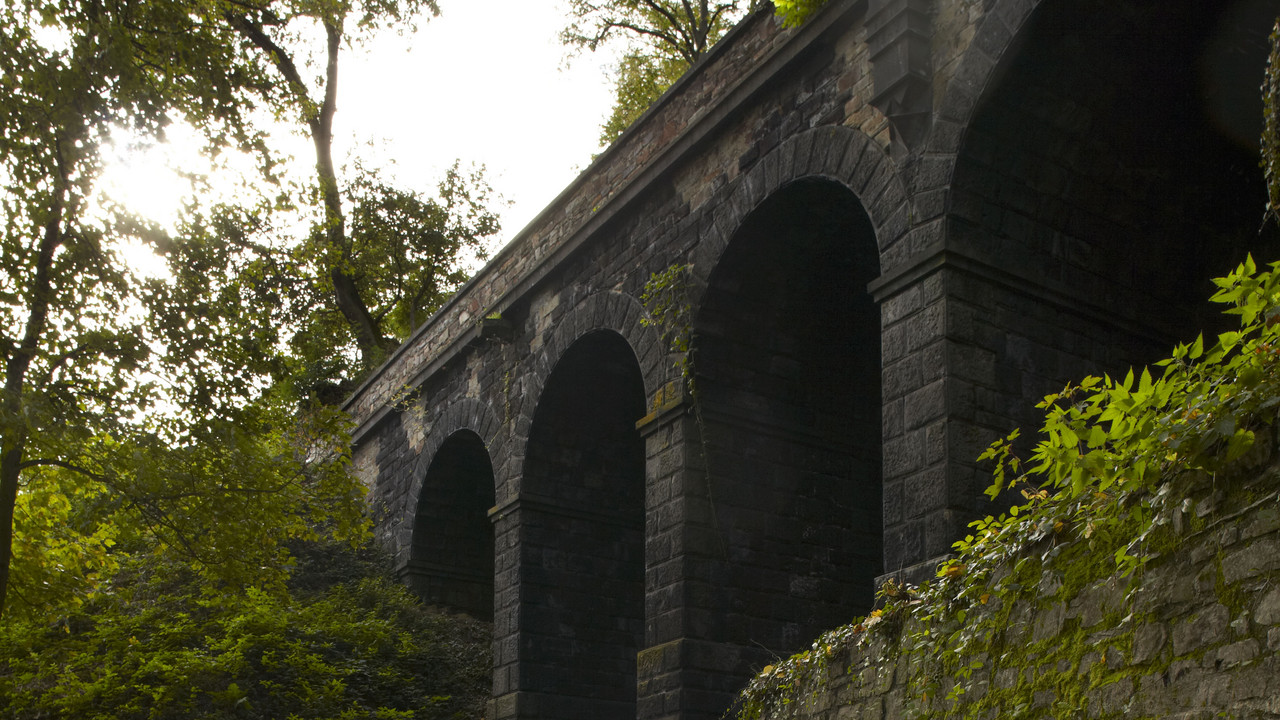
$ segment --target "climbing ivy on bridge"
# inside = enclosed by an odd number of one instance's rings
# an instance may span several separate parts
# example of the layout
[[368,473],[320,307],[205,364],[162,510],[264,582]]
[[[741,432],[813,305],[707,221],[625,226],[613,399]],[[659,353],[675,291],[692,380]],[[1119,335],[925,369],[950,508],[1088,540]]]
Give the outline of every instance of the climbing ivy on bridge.
[[[1048,396],[1038,406],[1046,416],[1032,454],[1024,461],[1015,451],[1018,431],[992,444],[980,459],[995,463],[988,495],[994,499],[1021,498],[1006,512],[971,523],[972,533],[954,545],[955,557],[939,566],[934,580],[919,588],[890,583],[878,590],[877,608],[868,616],[824,634],[807,650],[762,670],[741,694],[735,715],[741,720],[800,717],[813,693],[827,686],[835,662],[855,650],[878,658],[878,668],[909,667],[908,717],[1079,717],[1089,690],[1122,679],[1133,668],[1111,667],[1104,650],[1099,662],[1087,660],[1084,629],[1069,626],[1023,643],[1009,641],[1014,608],[1039,608],[1071,599],[1112,575],[1121,578],[1122,601],[1106,609],[1113,647],[1133,643],[1135,628],[1148,619],[1135,612],[1134,593],[1150,560],[1178,546],[1186,531],[1206,530],[1217,487],[1257,444],[1259,431],[1272,428],[1280,403],[1280,261],[1260,269],[1251,256],[1226,277],[1214,280],[1218,289],[1211,299],[1239,318],[1239,329],[1177,346],[1169,358],[1123,378],[1089,377]],[[1276,23],[1267,73],[1262,163],[1269,188],[1268,218],[1275,218],[1280,201],[1280,23]],[[1236,615],[1242,607],[1241,592],[1224,581],[1220,556],[1214,592],[1219,603]],[[822,2],[778,0],[779,14],[800,19]],[[1246,495],[1247,509],[1274,502],[1274,493],[1257,500]],[[1016,678],[1003,686],[990,682],[1002,670]],[[1046,670],[1031,682],[1024,676],[1030,664]],[[1037,707],[1036,692],[1054,698],[1050,707]],[[1146,671],[1160,671],[1158,659],[1148,659]]]
[[[1081,710],[1086,689],[1111,681],[1107,668],[1081,662],[1087,645],[1060,634],[1023,647],[1010,646],[1006,636],[1015,607],[1042,599],[1068,601],[1099,580],[1114,576],[1124,578],[1126,616],[1112,618],[1121,644],[1143,618],[1132,613],[1132,594],[1147,562],[1176,546],[1183,525],[1197,531],[1208,521],[1195,509],[1214,481],[1254,447],[1258,432],[1272,424],[1280,404],[1280,261],[1260,270],[1251,257],[1220,280],[1212,301],[1227,305],[1226,313],[1239,316],[1240,329],[1177,346],[1169,358],[1126,378],[1089,377],[1045,398],[1038,406],[1047,416],[1031,457],[1022,461],[1014,451],[1017,431],[993,444],[980,458],[996,463],[989,496],[1022,498],[1008,512],[972,523],[972,534],[954,544],[955,557],[939,567],[935,580],[919,588],[890,583],[879,590],[879,607],[867,617],[823,635],[807,650],[764,670],[743,691],[738,719],[801,717],[807,692],[827,684],[830,663],[855,648],[880,651],[885,668],[905,656],[911,671],[910,717],[987,717],[994,708],[1013,716],[1032,711],[1034,691],[1052,689],[1057,698],[1049,713],[1056,717],[1075,717]],[[1004,689],[992,688],[989,679],[1000,669],[1018,668],[1028,652],[1042,665],[1065,667],[1063,676],[1085,678],[1049,688],[1021,682]],[[1232,589],[1220,586],[1221,601],[1230,608]]]
[[692,301],[690,295],[693,264],[676,263],[659,272],[653,273],[645,286],[640,299],[648,315],[640,320],[641,325],[654,328],[661,332],[669,353],[676,355],[674,366],[691,395],[695,394],[692,364],[692,336],[693,332]]

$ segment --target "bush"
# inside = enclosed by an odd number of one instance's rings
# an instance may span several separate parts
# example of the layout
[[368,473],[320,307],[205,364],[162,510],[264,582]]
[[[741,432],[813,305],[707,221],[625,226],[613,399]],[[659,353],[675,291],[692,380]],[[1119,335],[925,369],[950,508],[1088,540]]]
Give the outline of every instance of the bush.
[[491,630],[487,624],[427,608],[387,575],[371,552],[320,545],[299,549],[300,563],[287,590],[208,588],[187,568],[148,557],[132,558],[77,612],[49,622],[11,622],[0,629],[0,715],[20,720],[39,718],[115,719],[292,718],[305,719],[402,718],[419,720],[480,717],[489,692]]

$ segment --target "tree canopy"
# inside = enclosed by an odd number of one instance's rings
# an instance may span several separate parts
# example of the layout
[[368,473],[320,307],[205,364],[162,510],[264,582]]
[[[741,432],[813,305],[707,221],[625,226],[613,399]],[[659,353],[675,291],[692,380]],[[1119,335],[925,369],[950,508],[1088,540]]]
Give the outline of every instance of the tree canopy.
[[561,35],[562,41],[572,49],[594,51],[606,43],[622,42],[625,49],[615,80],[615,104],[602,129],[601,142],[611,142],[696,61],[743,15],[749,4],[744,0],[723,0],[719,2],[676,0],[569,0],[569,21]]
[[773,0],[776,14],[782,19],[784,26],[789,27],[800,25],[819,9],[826,4],[829,0]]
[[[302,238],[294,237],[272,219],[279,198],[268,198],[255,210],[216,207],[194,222],[184,238],[168,248],[179,265],[188,264],[185,253],[201,253],[214,246],[247,264],[233,272],[190,276],[189,289],[213,296],[231,291],[271,294],[275,321],[287,330],[288,337],[277,339],[292,345],[281,370],[302,394],[333,402],[350,391],[361,375],[377,365],[466,278],[461,260],[467,252],[483,256],[483,241],[499,232],[498,218],[489,208],[494,199],[481,170],[465,171],[456,165],[440,183],[436,199],[389,185],[357,163],[344,172],[332,155],[340,57],[343,49],[368,41],[377,31],[412,29],[415,20],[439,12],[434,0],[371,0],[361,3],[301,2],[229,3],[222,15],[250,65],[266,79],[253,87],[256,101],[311,140],[313,172],[288,200],[309,228]],[[245,278],[252,278],[252,288],[243,287]]]
[[[337,103],[339,61],[342,47],[368,39],[374,31],[391,27],[402,30],[423,14],[439,12],[435,0],[367,0],[363,3],[279,2],[228,5],[223,16],[240,38],[249,60],[271,80],[257,89],[263,101],[278,109],[278,115],[301,128],[313,143],[315,172],[309,189],[318,206],[310,236],[295,248],[285,268],[296,279],[304,279],[310,293],[305,306],[322,305],[326,311],[300,319],[313,339],[318,336],[333,349],[326,356],[309,359],[348,379],[380,362],[413,329],[410,325],[425,318],[461,280],[456,260],[460,248],[481,249],[480,239],[497,233],[497,217],[486,208],[490,193],[480,174],[462,175],[456,167],[440,185],[442,204],[389,186],[357,166],[352,179],[344,185],[333,156],[333,124]],[[301,41],[311,29],[323,32],[323,50],[316,52]],[[319,72],[310,84],[303,73],[309,63]],[[352,352],[360,358],[354,367],[346,359]],[[388,257],[399,261],[386,266]]]
[[[357,166],[342,184],[331,151],[339,51],[388,28],[402,28],[437,10],[432,0],[370,0],[366,2],[202,0],[26,0],[0,8],[0,199],[6,231],[0,242],[0,341],[6,384],[0,400],[0,610],[43,611],[82,600],[97,578],[133,550],[183,558],[196,572],[223,582],[269,585],[288,564],[288,542],[324,534],[356,540],[365,532],[361,486],[349,471],[343,417],[329,406],[463,281],[458,255],[498,229],[482,176],[456,169],[443,180],[438,200],[389,186]],[[194,208],[175,233],[92,199],[105,148],[122,128],[145,140],[160,140],[172,122],[187,122],[203,133],[211,152],[230,148],[255,154],[266,181],[281,183],[280,162],[264,124],[274,117],[294,123],[313,141],[316,170],[310,181],[249,204]],[[131,271],[121,248],[128,242],[146,243],[168,261],[169,275],[144,279]]]
[[[561,33],[562,42],[575,51],[594,51],[610,43],[621,43],[624,48],[614,76],[614,105],[602,126],[600,139],[602,144],[611,143],[625,130],[728,31],[745,14],[760,4],[754,0],[722,0],[718,2],[678,0],[569,0],[569,23]],[[773,0],[775,11],[786,27],[799,25],[825,4],[828,0]]]
[[[198,437],[223,431],[188,415],[146,420],[166,393],[148,374],[162,363],[192,363],[168,357],[157,347],[141,310],[142,286],[121,261],[116,241],[144,230],[135,220],[110,212],[91,214],[89,196],[102,164],[101,152],[113,126],[123,125],[145,135],[158,136],[170,120],[170,111],[188,113],[205,131],[251,145],[252,138],[243,121],[238,84],[225,62],[233,53],[220,33],[206,31],[178,2],[100,4],[26,2],[0,9],[0,88],[0,171],[5,228],[0,251],[5,387],[0,406],[0,603],[7,595],[14,525],[28,535],[46,532],[56,509],[34,505],[55,496],[40,490],[62,484],[141,489],[148,484],[137,461],[162,443],[195,448]],[[168,500],[140,493],[129,505],[109,509],[130,513],[159,530],[173,517]],[[168,72],[179,58],[198,55],[210,59],[177,73]],[[105,500],[83,488],[71,496],[81,506]],[[48,584],[25,585],[24,593],[36,594]],[[90,531],[90,545],[110,542]]]

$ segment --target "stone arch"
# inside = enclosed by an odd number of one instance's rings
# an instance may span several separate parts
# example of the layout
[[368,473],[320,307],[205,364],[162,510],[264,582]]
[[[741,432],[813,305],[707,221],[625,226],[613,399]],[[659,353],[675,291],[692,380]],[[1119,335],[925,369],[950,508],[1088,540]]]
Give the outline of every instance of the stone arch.
[[427,603],[465,612],[479,619],[492,621],[494,605],[494,532],[487,514],[494,504],[492,463],[480,437],[470,430],[459,430],[451,435],[442,445],[428,468],[417,505],[409,554],[404,574],[410,588]]
[[[1156,320],[1178,312],[1197,314],[1185,323],[1131,322],[1129,329],[1155,342],[1157,355],[1216,315],[1202,313],[1211,272],[1224,272],[1238,261],[1256,238],[1265,195],[1256,157],[1256,138],[1261,128],[1261,102],[1256,89],[1266,62],[1266,36],[1280,3],[1263,0],[1236,0],[1221,3],[1088,0],[1094,7],[1040,0],[994,0],[943,95],[929,149],[930,181],[946,187],[946,247],[958,253],[1004,259],[1039,244],[1017,262],[1016,273],[1039,272],[1061,292],[1089,298],[1097,308],[1129,307],[1136,302],[1107,296],[1111,284],[1158,288],[1150,301],[1138,302],[1136,313]],[[1249,109],[1224,119],[1221,100],[1215,109],[1202,95],[1218,90],[1205,79],[1224,54],[1235,58],[1226,95]],[[997,236],[1009,240],[1002,246],[981,248],[979,241]]]
[[952,176],[969,121],[987,88],[994,80],[1001,62],[1013,45],[1019,31],[1035,9],[1043,0],[995,0],[984,15],[954,74],[950,77],[934,112],[923,147],[924,151],[920,160],[922,171],[917,175],[916,192],[919,198],[933,198],[932,202],[922,205],[916,214],[919,221],[940,219],[949,203]]
[[[648,314],[638,299],[625,293],[614,291],[601,291],[588,295],[563,316],[550,333],[542,348],[531,361],[531,368],[520,380],[521,399],[517,412],[519,419],[513,430],[513,447],[522,447],[527,443],[529,430],[545,384],[564,353],[578,340],[588,333],[605,330],[616,332],[631,348],[639,365],[647,399],[675,376],[670,362],[666,362],[666,351],[655,328],[642,325],[640,320]],[[514,497],[519,494],[519,487],[511,487],[501,496]]]
[[[725,200],[714,208],[708,232],[702,236],[694,257],[694,272],[704,291],[707,278],[746,217],[766,199],[787,185],[804,178],[825,178],[841,184],[859,199],[873,226],[883,272],[887,273],[905,259],[906,243],[902,242],[910,229],[906,187],[894,162],[881,146],[860,130],[843,126],[822,126],[791,136],[762,158],[745,174]],[[694,298],[695,307],[701,300]]]
[[[853,175],[810,160],[779,176],[772,192],[750,205],[703,273],[706,284],[695,304],[693,370],[698,394],[695,454],[701,457],[684,482],[692,510],[686,534],[701,539],[687,560],[694,573],[688,593],[698,601],[699,632],[725,660],[710,681],[730,687],[772,659],[799,651],[820,633],[872,608],[875,579],[883,572],[882,471],[881,313],[866,286],[880,276],[881,249],[874,220],[848,183]],[[809,134],[814,145],[826,138],[849,141],[842,151],[882,158],[878,147],[859,148],[857,134],[821,131]],[[870,192],[884,213],[902,207],[902,202],[886,201],[894,179],[889,165],[880,165],[882,189]],[[865,192],[874,183],[854,182]],[[845,161],[836,149],[836,168]]]
[[996,0],[983,17],[967,50],[949,81],[935,113],[935,118],[926,147],[926,153],[953,154],[958,153],[963,137],[963,132],[981,98],[995,75],[998,66],[1026,21],[1043,0]]
[[435,421],[414,468],[413,482],[406,508],[409,536],[402,552],[407,557],[401,572],[412,590],[428,603],[449,607],[489,621],[493,616],[495,552],[494,530],[488,516],[496,502],[495,459],[501,456],[500,427],[489,407],[471,398],[451,405]]
[[[414,464],[411,484],[402,509],[400,527],[411,527],[417,499],[420,495],[427,470],[442,445],[449,437],[462,430],[472,431],[483,441],[495,469],[506,466],[508,441],[501,420],[488,404],[476,398],[464,398],[448,405],[433,419]],[[503,482],[503,478],[495,476],[495,482],[500,486]]]
[[519,664],[515,671],[517,688],[535,709],[527,717],[579,717],[629,719],[636,717],[637,654],[643,643],[644,599],[645,451],[636,422],[645,414],[645,384],[641,365],[629,342],[616,330],[601,328],[587,316],[561,337],[573,340],[566,346],[550,345],[556,361],[542,379],[525,446],[520,493],[515,505],[519,528],[518,569],[520,592],[511,610],[518,615]]
[[[937,104],[922,160],[932,166],[922,176],[917,192],[950,190],[956,159],[967,141],[972,121],[985,100],[1003,80],[1011,65],[1015,64],[1022,49],[1035,43],[1028,41],[1028,28],[1037,16],[1065,4],[1040,0],[992,0],[990,9],[985,12],[975,34]],[[1198,3],[1203,6],[1234,9],[1253,4],[1255,11],[1263,8],[1268,1],[1233,0],[1221,3]],[[1261,13],[1263,23],[1257,37],[1264,39],[1271,26],[1270,21],[1280,10],[1274,3],[1269,12]],[[1248,75],[1244,83],[1253,101],[1262,75],[1256,72],[1257,77]],[[1252,132],[1248,140],[1255,143],[1257,132]],[[946,203],[949,207],[953,202],[949,197]],[[1247,17],[1250,10],[1240,14]]]

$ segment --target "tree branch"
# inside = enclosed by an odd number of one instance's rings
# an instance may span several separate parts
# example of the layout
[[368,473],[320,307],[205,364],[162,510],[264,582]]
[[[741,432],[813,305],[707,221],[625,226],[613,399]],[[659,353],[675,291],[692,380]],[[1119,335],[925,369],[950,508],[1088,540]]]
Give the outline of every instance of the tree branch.
[[[7,360],[3,402],[4,413],[9,417],[21,417],[23,408],[23,392],[27,373],[44,335],[53,294],[51,274],[56,250],[64,241],[63,215],[69,184],[69,168],[61,145],[67,140],[55,134],[53,149],[57,168],[51,205],[36,254],[35,270],[30,293],[31,303],[22,340]],[[3,611],[8,588],[12,549],[14,513],[20,483],[21,467],[28,439],[26,426],[18,425],[6,431],[0,440],[0,615]]]
[[[655,28],[642,28],[635,26],[626,27],[639,34],[660,38],[666,42],[687,61],[691,63],[696,60],[699,55],[696,48],[690,41],[690,31],[686,30],[677,14],[671,11],[661,3],[656,0],[641,0],[642,4],[665,19],[673,29],[672,33],[665,33]],[[685,7],[687,17],[692,24],[695,20],[686,0],[681,0]],[[686,41],[681,41],[682,36]]]
[[618,28],[628,30],[636,34],[653,37],[657,38],[670,46],[678,53],[687,60],[686,53],[678,38],[668,33],[634,24],[624,21],[611,21],[606,29]]
[[111,479],[110,477],[81,467],[66,461],[52,458],[26,460],[19,465],[20,470],[25,470],[36,467],[56,467],[67,470],[105,484],[111,484]]
[[304,119],[312,129],[313,134],[319,131],[319,126],[315,104],[310,97],[309,91],[290,55],[264,32],[262,27],[249,19],[246,15],[227,12],[224,17],[231,26],[268,57],[273,65],[285,80],[293,95],[303,105]]
[[351,327],[366,363],[372,363],[380,354],[389,350],[393,343],[384,337],[360,295],[356,281],[344,268],[350,252],[346,242],[345,223],[332,155],[332,121],[336,109],[338,60],[343,34],[341,20],[323,19],[327,48],[326,77],[323,100],[318,107],[313,102],[292,58],[257,25],[242,14],[227,13],[225,17],[232,26],[269,57],[298,99],[304,104],[305,120],[310,130],[316,154],[317,173],[325,211],[324,233],[329,246],[328,268],[336,305]]

